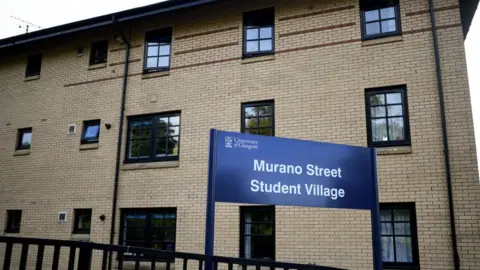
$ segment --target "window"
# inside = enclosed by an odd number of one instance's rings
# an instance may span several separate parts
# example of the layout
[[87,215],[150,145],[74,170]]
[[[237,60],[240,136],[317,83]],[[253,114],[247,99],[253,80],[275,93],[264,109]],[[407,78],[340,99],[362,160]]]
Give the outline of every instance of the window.
[[127,155],[126,162],[142,162],[178,160],[179,156],[180,126],[180,112],[176,112],[174,113],[170,113],[136,117],[129,118]]
[[244,13],[244,34],[243,53],[244,57],[249,57],[261,55],[272,54],[274,53],[274,7],[266,9],[248,12]]
[[[159,208],[157,209],[122,209],[122,221],[121,225],[120,242],[123,245],[158,249],[168,251],[175,251],[176,227],[176,208]],[[133,256],[134,254],[125,253],[126,256]]]
[[20,210],[7,210],[7,220],[5,232],[8,233],[19,233],[20,231],[21,221],[22,211]]
[[274,101],[264,101],[262,102],[248,103],[242,104],[242,132],[249,134],[254,134],[270,136],[274,136]]
[[19,150],[21,150],[30,149],[32,141],[32,128],[26,128],[22,129],[19,129],[18,132],[18,136],[16,149]]
[[275,260],[275,210],[274,206],[244,206],[240,208],[241,214],[240,220],[241,224],[240,232],[241,234],[240,245],[241,257],[249,259],[264,259]]
[[93,120],[89,121],[85,121],[84,123],[84,127],[82,135],[81,142],[83,144],[94,143],[98,143],[99,139],[100,125],[100,120]]
[[361,0],[360,2],[362,26],[362,35],[363,39],[370,39],[401,34],[399,6],[398,0]]
[[108,48],[108,42],[109,41],[105,40],[103,41],[99,41],[92,43],[90,55],[90,59],[89,64],[92,65],[98,64],[105,63],[107,62]]
[[35,54],[37,55],[32,55],[28,57],[27,62],[26,73],[26,77],[35,76],[40,75],[41,70],[42,56],[41,54]]
[[80,234],[90,234],[91,224],[92,209],[75,209],[74,212],[74,226],[73,233]]
[[171,41],[172,39],[172,28],[165,28],[167,29],[157,30],[151,31],[146,33],[145,42],[145,54],[144,69],[144,73],[159,71],[164,70],[168,70],[170,66]]
[[416,224],[415,206],[414,203],[403,203],[399,204],[380,204],[381,234],[382,256],[384,267],[401,267],[401,269],[418,267],[419,262],[418,257],[418,246]]
[[366,111],[367,117],[368,139],[368,143],[370,147],[393,146],[410,145],[410,140],[408,116],[406,90],[405,86],[400,86],[398,87],[393,87],[377,89],[367,90],[366,95],[367,110]]

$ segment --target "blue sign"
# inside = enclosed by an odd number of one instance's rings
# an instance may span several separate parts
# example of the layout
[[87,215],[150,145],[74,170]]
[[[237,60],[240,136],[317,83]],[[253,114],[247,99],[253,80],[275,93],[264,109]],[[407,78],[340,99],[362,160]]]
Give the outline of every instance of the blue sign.
[[372,180],[374,172],[372,170],[372,151],[368,148],[308,141],[228,132],[217,131],[215,142],[213,166],[214,192],[215,201],[222,202],[302,206],[336,208],[365,209],[371,210],[372,206]]

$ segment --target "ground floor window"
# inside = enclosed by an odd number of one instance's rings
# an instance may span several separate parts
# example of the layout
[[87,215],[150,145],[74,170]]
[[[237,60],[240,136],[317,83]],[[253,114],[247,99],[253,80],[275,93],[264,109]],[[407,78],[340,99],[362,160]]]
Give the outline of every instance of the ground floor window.
[[260,259],[266,259],[275,260],[275,210],[274,206],[243,206],[241,209],[241,217],[240,242],[241,246],[240,248],[241,252],[240,256],[243,258]]
[[414,268],[419,265],[418,256],[418,248],[416,222],[415,205],[412,203],[397,203],[395,204],[389,203],[380,204],[381,232],[382,258],[384,267],[391,267]]
[[[167,251],[175,251],[176,225],[176,208],[157,208],[153,209],[122,209],[121,237],[120,241],[122,245],[159,249]],[[132,255],[134,254],[126,254],[126,256]]]

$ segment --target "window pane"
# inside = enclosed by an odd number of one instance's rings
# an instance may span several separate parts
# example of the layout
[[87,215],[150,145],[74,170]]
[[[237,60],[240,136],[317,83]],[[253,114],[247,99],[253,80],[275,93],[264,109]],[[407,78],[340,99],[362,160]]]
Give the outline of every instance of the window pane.
[[126,224],[126,226],[145,226],[146,222],[146,216],[144,215],[127,215],[125,220]]
[[169,121],[168,118],[169,117],[161,117],[159,118],[158,119],[158,124],[160,127],[164,127],[168,126]]
[[394,262],[394,256],[393,237],[381,237],[382,254],[382,258],[383,262]]
[[151,136],[151,129],[142,129],[141,131],[140,129],[141,137],[141,138],[145,139],[149,139]]
[[381,94],[377,94],[379,95],[371,95],[370,98],[370,105],[384,105],[385,103],[385,95]]
[[166,153],[170,156],[174,156],[178,155],[179,139],[179,137],[168,137],[168,153]]
[[168,128],[166,127],[160,127],[162,128],[157,128],[157,135],[156,133],[157,138],[162,137],[168,136],[167,135],[168,131],[167,133]]
[[269,136],[273,136],[273,129],[271,128],[262,128],[258,129],[258,134],[261,135]]
[[404,131],[403,118],[390,118],[388,119],[389,129],[389,136],[390,140],[404,140]]
[[150,141],[148,140],[140,140],[139,151],[139,156],[142,157],[148,157],[150,154]]
[[396,30],[396,23],[395,19],[391,19],[391,20],[382,21],[382,33],[393,32],[397,31]]
[[273,48],[272,43],[274,42],[270,39],[268,40],[261,40],[260,43],[260,50],[263,51],[271,51]]
[[387,94],[387,103],[390,104],[401,104],[402,102],[401,93],[390,93],[392,94]]
[[175,241],[175,228],[165,228],[163,231],[163,241],[167,241],[171,242]]
[[176,215],[174,214],[165,214],[164,217],[164,226],[176,226]]
[[263,39],[268,38],[272,38],[272,29],[273,31],[272,27],[264,27],[260,29],[260,38]]
[[24,134],[23,132],[22,141],[22,146],[27,146],[31,145],[32,133],[30,132],[25,132]]
[[92,138],[96,138],[98,137],[99,129],[99,125],[91,125],[93,126],[88,126],[86,131],[85,134],[85,138],[88,139]]
[[157,227],[164,226],[164,214],[152,214],[152,225],[153,227]]
[[247,40],[254,40],[259,38],[259,29],[257,28],[253,28],[255,29],[247,29]]
[[269,223],[270,224],[252,224],[252,234],[257,235],[273,235],[273,224]]
[[160,48],[160,55],[170,55],[170,45],[161,45]]
[[411,235],[410,230],[410,224],[408,223],[395,223],[395,235]]
[[132,158],[138,158],[139,154],[139,150],[138,148],[139,144],[139,140],[133,140],[130,142],[129,149],[129,157]]
[[395,106],[388,106],[388,116],[402,116],[403,114],[403,110],[402,105],[397,105]]
[[147,52],[147,56],[158,56],[158,46],[149,46]]
[[383,19],[395,18],[395,7],[387,7],[389,8],[384,8],[380,10],[380,14],[382,20]]
[[377,10],[373,10],[369,11],[366,11],[365,14],[365,22],[378,21],[379,19],[379,11]]
[[251,237],[251,258],[258,259],[273,259],[274,255],[274,245],[275,247],[274,238],[272,237]]
[[249,52],[257,52],[259,49],[259,45],[258,41],[249,41],[247,42],[246,51]]
[[179,127],[169,127],[168,130],[168,135],[171,136],[178,136],[179,134]]
[[180,117],[178,116],[173,116],[175,117],[170,117],[169,120],[170,125],[173,126],[178,126],[180,123]]
[[271,211],[255,211],[247,212],[245,216],[246,223],[247,222],[274,222],[274,214],[273,210]]
[[272,117],[261,117],[258,119],[259,123],[259,127],[272,127],[273,125],[273,121]]
[[158,59],[157,57],[149,57],[151,58],[147,58],[147,68],[153,68],[157,67],[157,63]]
[[158,67],[169,67],[169,61],[170,57],[166,56],[162,57],[159,57]]
[[372,107],[371,110],[371,117],[385,117],[386,115],[385,111],[385,107],[384,106],[380,106],[378,107]]
[[256,129],[246,129],[244,132],[244,133],[249,134],[258,134],[258,130]]
[[166,143],[167,137],[157,138],[156,151],[156,155],[157,157],[161,156],[165,156],[167,152],[166,145],[167,147]]
[[375,142],[388,141],[387,130],[386,123],[386,119],[373,119],[371,120],[372,126],[372,140]]
[[246,107],[245,110],[245,115],[246,117],[253,116],[257,116],[258,114],[258,107]]
[[380,32],[380,24],[379,22],[375,22],[373,23],[367,23],[366,26],[366,34],[369,35],[379,34]]
[[245,128],[256,128],[258,125],[258,118],[246,118],[245,121]]
[[412,253],[411,237],[397,237],[395,238],[396,252],[397,262],[413,262]]
[[155,46],[160,44],[157,42],[147,42],[148,47],[149,46],[153,46],[151,45]]
[[391,211],[389,210],[380,210],[380,215],[381,221],[391,221]]
[[126,238],[125,240],[129,241],[133,240],[138,241],[144,240],[145,237],[144,228],[128,227],[126,229]]
[[268,116],[272,115],[272,111],[273,107],[268,105],[266,106],[262,106],[258,107],[258,112],[260,116]]
[[395,209],[394,212],[394,220],[397,221],[409,221],[410,219],[410,211],[406,209]]
[[393,235],[393,227],[392,223],[381,223],[381,234],[384,235]]

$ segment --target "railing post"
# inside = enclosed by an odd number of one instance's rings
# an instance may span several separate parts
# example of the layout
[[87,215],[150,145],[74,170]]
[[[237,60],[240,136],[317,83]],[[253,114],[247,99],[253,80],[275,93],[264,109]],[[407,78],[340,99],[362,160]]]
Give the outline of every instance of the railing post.
[[91,269],[92,249],[93,248],[85,247],[81,247],[80,249],[78,261],[78,270],[89,270]]

